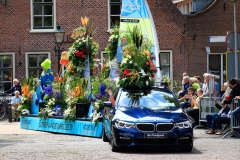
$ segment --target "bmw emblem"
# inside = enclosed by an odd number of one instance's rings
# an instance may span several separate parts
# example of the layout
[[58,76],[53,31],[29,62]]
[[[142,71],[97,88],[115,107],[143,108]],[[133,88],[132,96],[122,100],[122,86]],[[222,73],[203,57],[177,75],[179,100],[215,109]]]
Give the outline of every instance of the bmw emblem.
[[155,122],[158,120],[154,119],[154,123]]

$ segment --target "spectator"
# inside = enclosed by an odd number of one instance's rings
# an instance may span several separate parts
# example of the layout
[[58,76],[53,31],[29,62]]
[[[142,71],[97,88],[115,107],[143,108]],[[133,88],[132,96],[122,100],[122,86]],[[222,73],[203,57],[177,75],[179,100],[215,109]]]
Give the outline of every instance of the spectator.
[[190,106],[187,110],[187,114],[193,118],[195,122],[195,125],[198,125],[199,123],[199,113],[200,97],[202,96],[203,92],[204,91],[200,88],[198,88],[197,91],[197,97],[198,95],[197,99],[196,96],[193,96],[191,102],[192,103],[191,108]]
[[217,135],[221,135],[223,132],[222,125],[225,124],[229,125],[230,123],[230,115],[231,111],[230,110],[226,116],[221,115],[221,116],[216,117],[216,129],[219,131],[215,134]]
[[190,87],[189,78],[190,77],[186,76],[184,77],[183,78],[183,84],[184,82],[183,86],[183,90],[179,92],[178,98],[179,97],[180,98],[187,94],[188,92],[187,88],[188,89]]
[[200,88],[198,83],[196,83],[196,79],[194,77],[190,77],[192,78],[189,78],[189,82],[192,87],[193,87],[195,91]]
[[[238,106],[232,113],[233,117],[235,117],[238,121],[240,124],[240,106]],[[236,96],[235,98],[239,100],[240,100],[240,96]]]
[[14,85],[11,89],[4,92],[5,93],[10,94],[8,95],[14,96],[15,94],[14,95],[15,91],[19,91],[20,95],[22,94],[21,87],[21,85],[20,85],[18,80],[16,79],[13,80]]
[[12,107],[11,106],[12,110],[12,117],[14,117],[14,121],[17,122],[15,121],[19,121],[19,115],[17,111],[19,105],[21,101],[22,97],[20,94],[20,93],[17,89],[14,93],[14,95],[16,96],[12,97],[11,101]]
[[190,87],[186,90],[189,92],[182,97],[183,98],[177,99],[181,102],[184,102],[180,104],[184,105],[183,106],[183,108],[193,107],[192,100],[193,96],[195,96],[195,92],[193,88],[191,87]]
[[219,85],[215,80],[215,87],[214,96],[217,96],[219,93]]
[[185,71],[182,75],[182,87],[180,91],[178,91],[178,94],[184,90],[184,84],[183,77],[188,76],[188,75]]
[[210,130],[207,132],[205,133],[208,134],[215,134],[215,130],[217,129],[216,123],[217,117],[221,117],[221,115],[224,115],[228,114],[229,110],[230,110],[229,106],[225,105],[221,106],[221,105],[217,103],[216,98],[215,99],[215,105],[219,110],[218,114],[211,115],[207,115],[206,117],[207,121],[207,125]]
[[209,83],[210,77],[211,75],[207,73],[204,73],[203,78],[204,76],[204,83],[202,88],[203,90],[203,96],[202,94],[201,98],[204,97],[209,97],[210,96],[209,87]]
[[203,84],[201,81],[201,77],[199,76],[194,76],[194,77],[199,85],[199,86],[202,90]]
[[223,103],[226,104],[231,104],[233,98],[237,97],[235,96],[240,96],[240,84],[236,83],[239,81],[236,79],[232,79],[228,81],[230,89],[231,88],[232,89],[230,93],[229,98],[224,100]]

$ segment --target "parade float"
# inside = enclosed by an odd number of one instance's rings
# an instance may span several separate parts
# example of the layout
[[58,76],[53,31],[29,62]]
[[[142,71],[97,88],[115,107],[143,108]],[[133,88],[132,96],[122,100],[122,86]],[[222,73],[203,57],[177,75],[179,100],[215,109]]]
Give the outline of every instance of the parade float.
[[[160,76],[159,68],[154,67],[159,65],[158,59],[159,48],[153,21],[146,0],[131,1],[134,5],[143,7],[136,7],[138,10],[127,11],[128,1],[123,0],[120,28],[114,28],[110,36],[105,50],[109,57],[109,61],[103,66],[98,58],[99,44],[93,40],[93,29],[92,25],[88,25],[88,18],[81,18],[82,25],[78,28],[73,30],[72,37],[74,41],[72,45],[67,51],[63,52],[59,63],[63,66],[63,71],[59,71],[58,75],[54,77],[49,66],[49,61],[41,63],[44,71],[40,79],[36,78],[24,79],[22,100],[19,109],[21,116],[20,127],[24,129],[71,134],[96,137],[102,137],[102,117],[105,101],[109,101],[114,105],[114,95],[117,93],[118,87],[136,87],[143,88],[153,84],[154,80],[158,80]],[[138,100],[133,97],[133,102]]]

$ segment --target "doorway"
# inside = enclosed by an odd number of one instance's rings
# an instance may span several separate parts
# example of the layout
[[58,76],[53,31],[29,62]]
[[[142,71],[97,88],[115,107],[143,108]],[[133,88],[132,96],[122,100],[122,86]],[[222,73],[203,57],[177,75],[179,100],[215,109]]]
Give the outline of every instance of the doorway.
[[216,79],[216,81],[219,85],[219,88],[225,81],[226,83],[226,55],[225,53],[213,54],[209,53],[211,54],[208,54],[208,73],[213,74],[211,75],[215,75]]

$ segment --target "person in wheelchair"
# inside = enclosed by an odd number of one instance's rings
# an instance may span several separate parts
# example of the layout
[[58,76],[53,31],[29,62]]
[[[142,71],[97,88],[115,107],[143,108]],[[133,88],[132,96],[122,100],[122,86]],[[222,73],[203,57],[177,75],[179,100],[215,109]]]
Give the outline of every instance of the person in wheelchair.
[[12,119],[13,117],[15,122],[19,121],[19,113],[17,111],[19,105],[21,101],[22,97],[20,94],[20,92],[16,90],[15,93],[14,91],[15,96],[13,96],[11,100],[12,110]]

